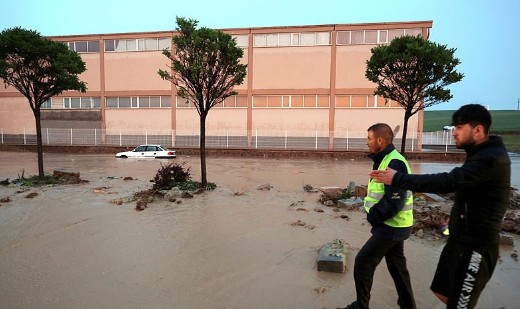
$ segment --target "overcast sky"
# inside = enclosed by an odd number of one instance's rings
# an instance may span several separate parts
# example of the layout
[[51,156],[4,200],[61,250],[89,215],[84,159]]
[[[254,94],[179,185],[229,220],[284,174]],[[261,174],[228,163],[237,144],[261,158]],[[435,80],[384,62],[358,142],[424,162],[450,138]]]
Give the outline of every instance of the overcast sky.
[[467,103],[478,103],[489,106],[492,110],[517,110],[520,97],[520,4],[520,0],[357,0],[284,1],[280,0],[218,0],[184,1],[176,0],[150,0],[137,2],[125,0],[0,0],[0,30],[17,26],[37,31],[46,36],[175,30],[175,15],[199,20],[199,25],[216,29],[273,26],[282,26],[379,22],[434,21],[429,40],[457,50],[455,56],[462,61],[457,70],[465,75],[462,81],[450,87],[454,99],[431,108],[440,110],[455,109]]

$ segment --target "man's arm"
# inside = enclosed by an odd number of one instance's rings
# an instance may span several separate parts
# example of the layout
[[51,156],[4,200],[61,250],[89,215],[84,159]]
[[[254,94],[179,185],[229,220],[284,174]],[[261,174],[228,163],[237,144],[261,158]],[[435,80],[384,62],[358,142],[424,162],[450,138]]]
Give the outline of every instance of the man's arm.
[[466,162],[463,166],[455,168],[451,171],[442,173],[417,175],[406,174],[393,169],[388,169],[384,171],[371,171],[369,174],[370,177],[380,182],[416,192],[448,193],[453,192],[458,188],[466,187],[470,187],[478,183],[486,181],[489,177],[488,173],[493,173],[490,163],[484,160],[474,160]]

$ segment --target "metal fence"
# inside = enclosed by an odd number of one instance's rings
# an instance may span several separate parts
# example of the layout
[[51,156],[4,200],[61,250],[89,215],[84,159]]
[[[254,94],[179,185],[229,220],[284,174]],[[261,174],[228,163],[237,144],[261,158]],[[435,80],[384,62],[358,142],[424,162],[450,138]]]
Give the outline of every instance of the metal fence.
[[[366,131],[348,132],[335,132],[333,136],[327,131],[268,131],[256,130],[248,132],[243,130],[206,130],[206,148],[261,149],[314,150],[366,150]],[[199,130],[130,130],[74,129],[42,128],[42,141],[44,145],[63,146],[67,145],[86,146],[96,146],[100,145],[133,147],[142,144],[159,144],[169,148],[198,148],[200,144]],[[414,133],[407,137],[406,150],[411,151],[426,150],[430,149],[448,151],[454,148],[450,132],[445,131]],[[37,143],[35,130],[26,129],[22,132],[9,132],[0,127],[0,144],[13,145],[33,145]],[[402,136],[396,136],[393,142],[399,150]]]

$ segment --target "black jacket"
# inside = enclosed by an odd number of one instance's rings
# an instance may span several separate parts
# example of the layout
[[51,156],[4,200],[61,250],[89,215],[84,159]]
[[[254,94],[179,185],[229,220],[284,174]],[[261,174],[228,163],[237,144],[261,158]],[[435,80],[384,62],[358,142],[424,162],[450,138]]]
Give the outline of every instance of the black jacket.
[[511,170],[511,162],[501,138],[497,136],[490,136],[489,140],[478,145],[469,146],[466,150],[467,157],[463,165],[454,169],[448,173],[417,175],[407,175],[400,173],[396,173],[391,184],[417,192],[445,193],[455,192],[454,203],[451,212],[449,225],[450,239],[472,245],[496,244],[499,240],[499,235],[504,214],[509,205]]

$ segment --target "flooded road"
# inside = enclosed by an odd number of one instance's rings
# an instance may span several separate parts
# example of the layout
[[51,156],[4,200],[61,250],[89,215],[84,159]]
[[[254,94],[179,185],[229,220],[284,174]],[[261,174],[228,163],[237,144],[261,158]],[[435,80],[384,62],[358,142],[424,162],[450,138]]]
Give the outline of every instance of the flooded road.
[[[64,168],[81,172],[81,178],[90,181],[84,184],[37,188],[19,193],[15,187],[0,187],[0,198],[9,196],[12,201],[0,204],[0,308],[313,308],[333,308],[344,306],[355,298],[352,270],[355,255],[371,233],[362,212],[341,210],[325,207],[318,202],[319,194],[304,192],[303,185],[346,187],[350,181],[366,184],[371,166],[370,160],[300,159],[277,159],[210,157],[207,161],[208,181],[216,183],[218,189],[176,202],[155,201],[143,212],[135,212],[135,202],[118,206],[111,201],[151,187],[150,181],[165,160],[144,160],[116,159],[111,155],[45,154],[44,164],[47,174],[55,168]],[[404,244],[418,308],[443,308],[428,289],[443,243],[413,237]],[[492,279],[482,296],[478,308],[514,308],[520,301],[517,291],[520,266],[511,256],[514,248],[504,245],[501,249],[501,260]],[[318,272],[316,266],[318,248],[335,239],[344,239],[350,247],[347,272],[342,274]],[[23,173],[26,177],[37,173],[36,153],[0,152],[0,180],[16,178]],[[376,271],[371,303],[373,308],[395,308],[397,299],[395,289],[385,265],[380,265]],[[410,162],[414,173],[447,171],[460,164]],[[174,162],[186,162],[195,181],[200,179],[200,158],[179,156]],[[273,188],[269,191],[258,191],[257,187],[268,182]],[[31,191],[39,194],[34,199],[25,198]],[[123,180],[127,175],[135,180]],[[294,225],[299,220],[306,225]]]

